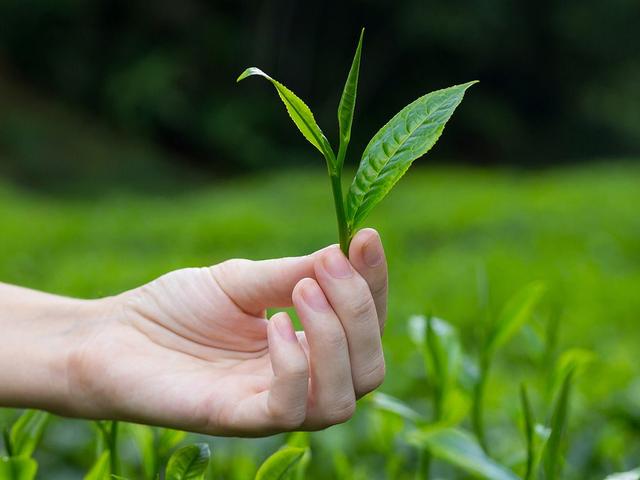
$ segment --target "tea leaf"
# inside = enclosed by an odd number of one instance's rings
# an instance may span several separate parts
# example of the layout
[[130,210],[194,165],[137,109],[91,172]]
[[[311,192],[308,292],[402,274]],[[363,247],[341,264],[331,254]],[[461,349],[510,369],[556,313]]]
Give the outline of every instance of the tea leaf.
[[261,70],[255,67],[249,67],[237,79],[238,82],[250,76],[257,75],[264,77],[272,83],[285,106],[292,120],[306,139],[322,153],[329,164],[329,167],[335,169],[336,165],[335,157],[332,149],[327,139],[316,122],[313,114],[310,109],[301,99],[285,86],[268,75]]
[[414,410],[409,406],[407,404],[396,398],[381,392],[373,392],[368,398],[368,399],[376,409],[392,413],[412,422],[417,423],[425,422],[426,418],[422,415]]
[[302,457],[298,463],[294,468],[294,472],[293,477],[294,480],[305,480],[307,477],[306,473],[311,459],[311,450],[307,447]]
[[463,430],[451,428],[433,427],[427,427],[410,433],[408,438],[409,442],[419,447],[427,449],[432,455],[472,475],[489,480],[519,480],[513,472],[494,461],[486,455],[473,437]]
[[354,113],[359,75],[362,45],[364,32],[364,27],[361,32],[355,54],[352,63],[343,91],[339,104],[338,111],[338,117],[340,138],[340,142],[338,158],[340,163],[337,168],[340,168],[346,154],[346,149],[349,143],[351,136],[351,130]]
[[156,450],[154,430],[149,426],[134,424],[129,424],[128,428],[140,453],[142,466],[145,478],[148,479],[155,479],[158,462],[158,456]]
[[110,451],[107,450],[102,453],[86,476],[85,475],[84,480],[111,480],[110,461]]
[[533,478],[534,472],[533,473],[535,458],[535,422],[526,387],[523,383],[520,388],[520,395],[523,414],[525,435],[527,451],[526,464],[526,469],[524,477],[524,480],[528,480]]
[[447,405],[447,398],[455,387],[462,358],[461,347],[455,329],[445,321],[435,317],[428,317],[426,323],[426,343],[427,347],[424,353],[429,374],[433,381],[435,393],[435,401],[436,419],[440,420]]
[[545,290],[545,286],[540,282],[535,282],[526,286],[512,297],[507,303],[503,309],[488,338],[486,349],[487,355],[492,355],[496,350],[507,342],[523,325],[530,317],[534,309],[541,298]]
[[287,446],[294,447],[305,448],[309,447],[310,441],[309,432],[301,431],[293,432],[288,436],[286,443]]
[[183,431],[166,428],[160,428],[157,443],[158,456],[162,458],[166,457],[171,450],[184,440],[187,434]]
[[295,447],[283,447],[268,458],[260,467],[256,475],[256,480],[281,480],[293,478],[296,472],[295,467],[302,459],[308,449]]
[[208,445],[203,443],[186,446],[176,451],[170,458],[167,465],[165,479],[168,480],[202,480],[208,465],[211,453]]
[[311,459],[311,450],[309,449],[310,443],[310,437],[309,432],[301,431],[290,433],[285,445],[288,447],[304,448],[306,450],[299,462],[294,468],[295,472],[292,477],[297,480],[302,480],[306,478],[306,472]]
[[413,161],[428,152],[439,138],[446,123],[462,100],[466,91],[475,81],[432,92],[419,98],[404,108],[376,133],[365,149],[358,170],[347,195],[347,220],[352,231],[362,222],[373,207],[382,200],[395,184],[405,173]]
[[48,413],[34,410],[26,410],[18,419],[11,428],[10,437],[13,456],[31,456],[35,450],[42,437],[45,428],[50,416]]
[[574,369],[569,369],[566,373],[559,391],[556,397],[556,401],[553,410],[550,423],[551,432],[545,447],[544,458],[544,465],[545,479],[550,480],[561,478],[559,474],[561,468],[563,444],[566,436],[567,421],[572,378],[574,373]]
[[561,381],[569,371],[573,371],[577,374],[580,374],[586,365],[594,361],[596,357],[592,351],[580,348],[572,348],[562,353],[562,354],[558,360],[555,372],[555,377]]
[[34,459],[24,456],[17,457],[0,457],[0,479],[5,480],[31,480],[35,479],[38,467],[37,463]]
[[12,450],[12,446],[10,434],[10,430],[8,427],[4,427],[2,431],[3,440],[5,449],[8,456],[10,457],[13,455]]

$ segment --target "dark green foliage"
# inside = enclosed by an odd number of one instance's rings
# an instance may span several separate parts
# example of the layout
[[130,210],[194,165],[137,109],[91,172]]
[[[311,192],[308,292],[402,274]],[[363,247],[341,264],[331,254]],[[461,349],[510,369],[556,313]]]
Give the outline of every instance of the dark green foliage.
[[[489,8],[485,2],[448,2],[408,0],[395,2],[392,9],[383,3],[366,4],[329,1],[310,9],[307,4],[278,0],[257,6],[251,2],[209,3],[205,2],[147,3],[71,2],[7,0],[0,2],[0,41],[3,59],[2,76],[12,75],[46,95],[50,93],[72,108],[100,117],[104,123],[188,155],[192,161],[222,169],[244,169],[284,162],[297,165],[300,143],[283,141],[289,130],[261,92],[238,95],[228,79],[238,72],[239,60],[251,59],[294,85],[305,85],[304,98],[313,99],[323,122],[333,117],[334,98],[326,94],[328,85],[340,88],[351,53],[344,49],[365,18],[370,28],[372,60],[366,70],[367,86],[358,95],[363,115],[353,139],[360,146],[401,104],[403,96],[384,95],[388,90],[418,95],[418,84],[432,90],[467,71],[488,81],[458,118],[451,137],[466,140],[447,142],[438,149],[441,160],[465,156],[468,161],[547,164],[561,160],[601,154],[637,152],[640,145],[640,124],[637,115],[639,75],[635,27],[640,21],[640,9],[635,1],[604,2],[597,0],[566,2],[496,2]],[[55,152],[60,136],[41,135],[41,128],[24,123],[21,135],[9,134],[1,141],[14,153],[9,160],[15,168],[45,178],[50,169],[30,169],[34,162],[50,166],[49,159],[33,153],[41,150],[63,161],[77,151],[65,141],[66,154]],[[35,135],[53,149],[23,143]],[[284,52],[296,51],[295,58],[283,62]],[[79,154],[78,167],[86,158]]]

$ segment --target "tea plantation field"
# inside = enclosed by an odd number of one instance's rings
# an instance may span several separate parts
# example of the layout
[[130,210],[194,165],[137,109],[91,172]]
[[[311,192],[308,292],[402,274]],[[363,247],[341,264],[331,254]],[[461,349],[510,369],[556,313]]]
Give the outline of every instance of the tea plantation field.
[[[381,389],[427,417],[432,414],[431,385],[426,375],[422,356],[408,334],[408,319],[415,314],[432,314],[453,324],[470,359],[476,355],[486,326],[513,294],[532,281],[543,281],[547,290],[527,325],[499,352],[486,391],[486,423],[491,456],[522,476],[525,445],[519,396],[520,382],[527,382],[537,422],[547,423],[552,399],[552,369],[564,349],[577,348],[593,352],[593,358],[575,375],[568,420],[566,465],[561,479],[603,479],[607,474],[640,466],[640,164],[603,161],[595,165],[545,171],[517,171],[464,169],[415,169],[402,180],[394,192],[370,217],[369,225],[378,229],[386,246],[390,272],[390,311],[384,343],[389,373]],[[337,240],[331,195],[324,171],[310,171],[290,171],[236,179],[164,195],[115,192],[89,198],[41,196],[0,182],[0,281],[81,297],[101,297],[129,289],[175,268],[213,264],[231,257],[262,258],[306,254]],[[312,454],[306,478],[414,478],[422,457],[406,439],[411,426],[399,416],[378,410],[366,399],[351,422],[309,435]],[[81,478],[95,459],[95,428],[88,422],[55,419],[50,423],[36,455],[41,479]],[[259,464],[285,441],[285,436],[255,440],[203,438],[212,447],[211,478],[251,478]],[[133,435],[126,428],[121,446],[125,472],[138,479],[140,461]],[[432,478],[472,478],[441,459],[431,460]],[[16,413],[5,409],[0,416],[0,426],[7,425]],[[465,415],[460,424],[469,430],[469,416]],[[459,390],[468,397],[469,389],[462,383]]]

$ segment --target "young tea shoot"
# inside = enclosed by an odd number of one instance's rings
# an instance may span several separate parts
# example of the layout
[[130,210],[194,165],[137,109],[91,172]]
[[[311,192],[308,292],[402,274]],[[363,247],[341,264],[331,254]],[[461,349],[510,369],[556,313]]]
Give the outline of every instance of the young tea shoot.
[[350,139],[356,100],[364,30],[362,30],[351,67],[348,74],[338,108],[339,147],[336,153],[316,121],[310,109],[296,94],[261,70],[255,67],[248,68],[238,77],[237,82],[254,75],[261,76],[272,83],[294,123],[302,134],[325,158],[332,187],[341,249],[347,255],[350,242],[354,234],[370,212],[387,194],[409,168],[412,162],[429,151],[441,135],[446,123],[462,100],[465,92],[475,81],[453,86],[426,94],[408,105],[398,113],[373,136],[362,154],[358,170],[345,197],[342,191],[342,172]]

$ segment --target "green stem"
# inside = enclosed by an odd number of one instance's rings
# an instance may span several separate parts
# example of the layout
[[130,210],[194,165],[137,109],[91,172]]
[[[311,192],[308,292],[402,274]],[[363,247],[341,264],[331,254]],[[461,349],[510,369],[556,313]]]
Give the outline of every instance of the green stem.
[[119,425],[117,421],[113,421],[111,427],[108,445],[110,452],[110,461],[111,473],[115,475],[119,475],[119,464],[117,443],[118,439],[118,425]]
[[347,257],[348,255],[348,251],[351,238],[348,225],[347,226],[344,204],[344,200],[342,192],[341,177],[341,168],[338,172],[330,173],[333,194],[338,226],[340,248]]
[[6,452],[8,457],[12,457],[13,455],[13,448],[11,440],[10,431],[10,430],[7,426],[3,431],[3,438]]
[[488,361],[481,361],[480,371],[478,380],[474,387],[472,415],[472,424],[474,432],[482,449],[488,454],[488,447],[486,442],[486,438],[484,424],[484,401],[486,384],[489,371]]
[[418,467],[416,471],[416,480],[429,480],[430,476],[431,456],[428,450],[423,449],[418,452]]

